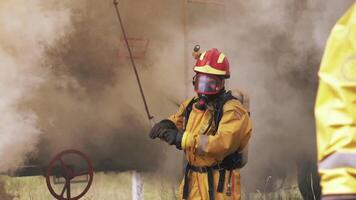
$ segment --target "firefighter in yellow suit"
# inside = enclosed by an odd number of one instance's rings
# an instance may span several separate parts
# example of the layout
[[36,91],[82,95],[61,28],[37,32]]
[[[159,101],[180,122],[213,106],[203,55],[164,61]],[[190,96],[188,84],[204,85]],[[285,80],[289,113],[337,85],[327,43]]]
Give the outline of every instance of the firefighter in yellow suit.
[[319,72],[319,77],[320,81],[315,108],[315,112],[317,129],[318,157],[318,165],[321,181],[323,200],[347,200],[356,199],[356,5],[355,3],[338,22],[334,27],[328,40]]
[[196,74],[193,80],[195,90],[197,96],[182,103],[177,113],[158,123],[151,129],[150,136],[152,139],[159,138],[184,151],[188,163],[185,170],[185,175],[179,190],[179,199],[200,200],[238,200],[241,198],[240,189],[240,175],[239,170],[244,164],[243,153],[241,153],[247,145],[251,132],[251,124],[248,109],[242,104],[243,100],[234,96],[229,92],[225,91],[224,84],[224,80],[230,76],[228,61],[224,54],[215,49],[196,54],[197,61],[194,70]]

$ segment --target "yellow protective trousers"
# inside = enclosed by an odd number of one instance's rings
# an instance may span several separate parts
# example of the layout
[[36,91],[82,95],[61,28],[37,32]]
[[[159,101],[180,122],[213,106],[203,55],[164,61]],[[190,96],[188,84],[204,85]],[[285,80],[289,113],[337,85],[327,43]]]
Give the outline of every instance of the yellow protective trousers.
[[[214,111],[213,103],[209,103],[207,110],[203,111],[199,110],[193,106],[189,116],[183,136],[181,145],[189,164],[196,167],[205,167],[214,166],[218,164],[228,155],[236,151],[241,152],[246,146],[251,134],[252,127],[248,112],[238,100],[233,99],[226,102],[223,107],[223,114],[216,131],[213,123],[212,123]],[[217,188],[219,180],[219,171],[214,169],[213,174],[214,200],[240,200],[240,180],[239,169],[234,169],[230,179],[226,170],[225,176],[224,189],[222,193],[217,192]],[[192,200],[200,199],[201,200],[209,200],[209,188],[208,174],[199,172],[189,171],[188,175],[189,185],[189,195],[187,199]],[[175,123],[178,129],[183,129],[184,118],[184,114],[190,99],[182,103],[177,113],[168,118]],[[231,179],[231,186],[233,185],[232,193],[230,196],[226,195],[227,184]],[[183,199],[183,191],[184,179],[179,190],[179,199]]]
[[[231,177],[231,195],[228,195],[227,189],[228,187],[228,181],[229,175],[228,171],[225,175],[224,189],[222,193],[217,192],[217,188],[219,179],[219,171],[213,171],[214,185],[214,200],[241,200],[240,185],[240,174],[238,169],[235,170],[233,170]],[[209,189],[207,173],[190,172],[189,179],[189,193],[188,200],[209,200],[209,194],[208,189]],[[179,194],[178,199],[183,199],[183,193],[184,179],[179,188]]]
[[334,27],[328,40],[319,72],[319,86],[315,108],[315,112],[317,132],[318,156],[318,166],[321,179],[321,183],[323,199],[356,199],[356,4],[354,4],[338,22]]

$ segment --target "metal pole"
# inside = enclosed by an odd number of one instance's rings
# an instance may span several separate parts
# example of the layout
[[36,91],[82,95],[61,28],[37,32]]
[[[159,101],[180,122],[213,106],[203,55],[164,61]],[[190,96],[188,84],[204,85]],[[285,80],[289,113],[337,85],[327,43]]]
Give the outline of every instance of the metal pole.
[[67,191],[67,198],[70,199],[71,197],[71,192],[70,183],[70,179],[66,179]]
[[143,200],[143,185],[140,174],[138,172],[134,171],[133,170],[132,177],[132,190],[131,188],[132,196],[132,200]]
[[188,84],[189,80],[188,79],[189,75],[188,64],[188,53],[187,55],[188,49],[188,34],[187,19],[188,15],[187,11],[188,7],[188,2],[187,0],[183,0],[183,7],[182,11],[183,15],[183,22],[182,20],[183,26],[183,34],[184,42],[183,40],[184,46],[183,52],[184,60],[184,76],[185,92],[184,90],[185,99],[188,98]]
[[130,59],[135,75],[138,85],[139,89],[144,105],[147,116],[148,120],[149,119],[151,126],[153,126],[155,122],[154,123],[154,118],[150,113],[147,103],[142,86],[138,72],[135,64],[131,49],[129,45],[125,29],[121,18],[118,6],[118,0],[113,0],[113,3],[115,7],[116,12],[120,25],[124,39],[125,43],[127,47]]

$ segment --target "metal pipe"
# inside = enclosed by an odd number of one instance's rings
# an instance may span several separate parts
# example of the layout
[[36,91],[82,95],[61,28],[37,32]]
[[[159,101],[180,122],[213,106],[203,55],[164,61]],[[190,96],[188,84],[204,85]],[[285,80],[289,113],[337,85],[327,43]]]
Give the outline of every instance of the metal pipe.
[[113,0],[113,3],[115,7],[116,12],[119,22],[125,42],[127,47],[130,59],[135,75],[138,85],[139,89],[144,105],[147,116],[148,120],[149,119],[151,126],[153,126],[155,122],[154,120],[154,116],[151,115],[149,110],[148,106],[144,93],[140,79],[136,66],[134,60],[130,46],[128,42],[127,36],[126,33],[121,17],[118,6],[118,0]]

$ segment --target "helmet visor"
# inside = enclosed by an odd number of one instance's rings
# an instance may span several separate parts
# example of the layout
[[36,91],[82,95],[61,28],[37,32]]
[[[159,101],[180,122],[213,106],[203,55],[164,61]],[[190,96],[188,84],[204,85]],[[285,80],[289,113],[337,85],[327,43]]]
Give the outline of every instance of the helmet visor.
[[195,91],[196,92],[200,94],[217,94],[223,87],[223,79],[219,78],[218,76],[206,74],[198,73],[195,77],[194,83],[194,87]]

